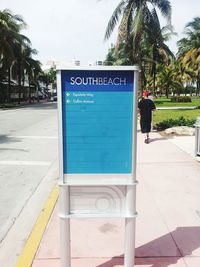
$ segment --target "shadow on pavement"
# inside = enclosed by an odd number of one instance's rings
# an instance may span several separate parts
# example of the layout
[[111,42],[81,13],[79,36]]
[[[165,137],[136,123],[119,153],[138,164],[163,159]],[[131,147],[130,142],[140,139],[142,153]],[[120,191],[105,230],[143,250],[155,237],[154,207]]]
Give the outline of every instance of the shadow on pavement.
[[168,140],[166,138],[162,137],[158,138],[150,138],[149,144],[150,143],[157,141],[161,141],[162,140],[163,141]]
[[10,137],[6,135],[0,135],[0,144],[5,143],[20,142],[22,141],[18,138]]
[[26,149],[22,149],[10,148],[0,148],[0,152],[3,151],[19,151],[24,152],[28,152],[30,151]]
[[43,110],[48,109],[57,109],[57,102],[45,102],[43,103],[37,103],[24,106],[23,106],[20,108],[27,109],[38,109],[36,110],[41,109]]
[[[21,139],[16,137],[15,139],[15,137],[11,137],[6,135],[0,135],[0,145],[7,144],[14,142],[14,143],[21,142]],[[1,147],[0,148],[0,152],[9,151],[16,151],[25,152],[29,152],[29,149],[12,148]]]
[[[176,264],[180,259],[186,256],[192,255],[192,252],[200,247],[200,227],[177,227],[176,230],[135,249],[135,255],[136,253],[135,264],[138,265],[148,265],[148,267],[167,267],[172,264]],[[112,267],[118,265],[123,265],[124,263],[123,255],[119,255],[104,263],[95,267]],[[171,249],[169,240],[172,239],[174,242],[175,247],[173,253],[170,253]],[[160,251],[165,251],[165,255],[162,254],[164,253]]]

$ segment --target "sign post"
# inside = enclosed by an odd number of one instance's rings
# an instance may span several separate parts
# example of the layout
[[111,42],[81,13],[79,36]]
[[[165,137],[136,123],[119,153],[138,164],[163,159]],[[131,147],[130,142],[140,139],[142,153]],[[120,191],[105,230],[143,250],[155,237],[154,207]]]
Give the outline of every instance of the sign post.
[[133,263],[135,243],[136,193],[136,145],[137,123],[137,97],[138,69],[135,67],[111,67],[102,66],[100,67],[86,68],[76,67],[68,69],[59,69],[57,73],[58,89],[59,124],[60,172],[60,220],[61,242],[61,267],[70,267],[70,218],[85,218],[112,217],[125,218],[125,267],[134,267]]

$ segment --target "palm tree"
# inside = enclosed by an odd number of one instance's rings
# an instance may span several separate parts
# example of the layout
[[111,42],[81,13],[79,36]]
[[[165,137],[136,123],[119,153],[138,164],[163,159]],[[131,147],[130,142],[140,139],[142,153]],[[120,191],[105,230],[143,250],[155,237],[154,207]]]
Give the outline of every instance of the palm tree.
[[[118,35],[118,43],[128,42],[129,38],[133,36],[133,43],[135,47],[135,51],[138,52],[136,48],[140,47],[142,38],[146,28],[150,26],[150,22],[152,22],[157,15],[156,7],[160,10],[163,16],[167,18],[169,22],[171,18],[171,6],[169,0],[121,0],[121,1],[114,11],[108,23],[105,34],[105,39],[108,39],[112,33],[121,16],[121,21],[119,26]],[[136,44],[136,40],[138,41]]]
[[159,74],[158,72],[157,80],[158,86],[162,93],[163,89],[167,98],[169,97],[169,93],[172,92],[174,93],[175,90],[180,90],[178,89],[182,88],[182,84],[178,81],[177,80],[176,74],[177,69],[175,69],[175,67],[174,62],[167,66],[160,65]]
[[38,95],[39,89],[39,85],[40,75],[42,74],[41,63],[39,61],[35,61],[35,63],[33,69],[33,81],[35,88],[35,90],[37,94],[37,102],[39,102],[39,93]]
[[169,65],[172,60],[176,60],[174,55],[169,48],[164,42],[170,38],[172,34],[175,34],[170,24],[162,28],[161,29],[160,24],[156,14],[154,14],[155,17],[152,22],[152,26],[148,28],[147,29],[147,34],[145,39],[146,41],[146,52],[143,57],[145,56],[146,58],[142,60],[146,62],[150,77],[151,76],[152,79],[152,86],[153,94],[155,91],[156,84],[157,66],[159,64],[164,64],[165,66]]
[[21,100],[22,82],[24,78],[24,71],[26,56],[26,51],[31,49],[31,43],[29,39],[25,36],[20,34],[20,41],[14,44],[13,48],[14,52],[15,60],[13,63],[12,70],[13,78],[17,79],[18,83],[18,90],[19,94],[18,99],[18,104],[20,104]]
[[160,28],[157,12],[158,9],[167,20],[170,24],[171,14],[171,6],[169,0],[121,0],[121,1],[116,8],[113,13],[108,23],[105,34],[105,39],[108,39],[119,21],[121,19],[119,26],[118,33],[116,48],[118,49],[119,45],[122,43],[126,44],[131,50],[132,55],[133,59],[133,63],[139,65],[141,70],[142,81],[146,80],[145,79],[145,72],[143,64],[142,65],[143,57],[142,44],[145,43],[145,39],[155,28]]
[[[182,61],[180,59],[173,62],[175,63],[173,65],[174,69],[174,80],[175,80],[182,86],[177,89],[182,89],[184,90],[188,83],[194,78],[191,77],[195,74],[194,73],[191,69],[184,65]],[[177,93],[180,94],[180,90],[177,90]]]
[[112,45],[108,52],[105,60],[105,64],[108,65],[133,65],[133,59],[131,51],[131,49],[127,44],[123,43],[119,44],[117,49],[116,50],[116,45]]
[[33,49],[29,46],[26,46],[24,51],[23,54],[23,59],[22,63],[23,69],[23,79],[24,81],[26,76],[28,79],[29,88],[28,95],[29,103],[31,103],[31,84],[34,84],[36,88],[37,84],[36,75],[37,72],[37,76],[42,72],[41,65],[40,61],[33,59],[32,56],[37,54],[37,50]]
[[197,86],[197,92],[200,92],[200,17],[197,17],[193,19],[193,21],[188,23],[185,28],[186,38],[181,39],[178,43],[179,50],[178,51],[178,58],[182,65],[187,69],[193,70],[193,73],[195,73],[195,79]]
[[48,88],[51,82],[50,82],[48,73],[45,71],[43,71],[39,77],[40,82],[41,82],[45,85],[46,89],[47,93],[48,91],[48,89],[50,88]]
[[16,43],[20,42],[21,37],[19,33],[20,31],[26,27],[26,25],[22,17],[18,15],[13,15],[11,11],[7,9],[0,11],[0,62],[2,69],[5,69],[7,73],[5,76],[7,76],[8,84],[8,88],[7,101],[11,100],[10,99],[10,94],[11,74],[11,67],[15,58],[14,52],[13,48]]

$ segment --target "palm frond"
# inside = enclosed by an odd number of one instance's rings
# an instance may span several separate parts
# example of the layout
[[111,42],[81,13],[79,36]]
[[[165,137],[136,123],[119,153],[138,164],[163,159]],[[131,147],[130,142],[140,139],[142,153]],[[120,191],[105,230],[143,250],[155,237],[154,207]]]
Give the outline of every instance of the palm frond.
[[134,4],[132,0],[130,1],[129,1],[125,8],[122,19],[121,20],[118,30],[118,34],[116,47],[118,50],[119,45],[124,42],[127,43],[130,38],[132,31],[133,17],[133,13],[134,7],[133,9]]
[[167,18],[167,19],[170,23],[171,19],[171,14],[172,10],[171,5],[169,0],[152,0],[151,2],[153,3],[155,7],[159,7],[158,8],[161,12],[164,17]]
[[115,27],[119,20],[120,16],[121,16],[123,11],[124,11],[124,9],[126,2],[125,0],[122,0],[116,8],[113,13],[110,19],[106,28],[104,39],[105,40],[109,39],[109,38],[111,35]]

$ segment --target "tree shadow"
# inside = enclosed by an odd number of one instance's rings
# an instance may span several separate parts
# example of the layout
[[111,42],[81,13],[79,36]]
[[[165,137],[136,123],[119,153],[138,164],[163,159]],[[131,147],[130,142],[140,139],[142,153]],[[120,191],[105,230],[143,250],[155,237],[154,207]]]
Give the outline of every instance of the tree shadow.
[[[0,135],[0,145],[12,143],[15,142],[13,143],[21,142],[20,138],[11,137],[6,135]],[[0,147],[0,152],[7,151],[16,151],[25,152],[29,152],[29,150],[27,149],[14,148]]]
[[0,144],[5,143],[20,142],[22,141],[20,139],[16,137],[17,138],[13,137],[9,137],[8,135],[0,135]]
[[42,103],[38,103],[26,105],[21,107],[21,108],[25,109],[29,109],[29,110],[31,109],[35,110],[33,109],[41,110],[39,109],[44,110],[49,109],[56,110],[57,108],[57,102],[46,102]]
[[[176,264],[180,259],[186,256],[192,255],[193,251],[200,247],[200,227],[179,227],[172,232],[165,235],[135,249],[135,265],[148,265],[148,267],[167,267],[172,264]],[[120,255],[112,258],[108,261],[95,267],[112,267],[116,265],[124,265],[124,255]]]

